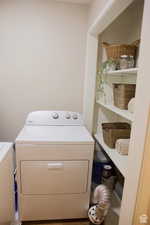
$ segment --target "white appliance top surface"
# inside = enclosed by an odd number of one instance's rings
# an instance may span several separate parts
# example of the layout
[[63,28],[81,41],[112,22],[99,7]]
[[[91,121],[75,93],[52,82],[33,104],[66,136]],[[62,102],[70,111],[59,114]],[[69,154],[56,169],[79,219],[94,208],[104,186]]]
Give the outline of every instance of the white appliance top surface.
[[93,144],[94,142],[93,138],[91,136],[87,130],[84,126],[33,126],[25,125],[24,127],[18,136],[16,140],[16,143],[23,144],[49,144]]
[[0,163],[4,158],[5,156],[12,146],[12,143],[4,142],[0,142]]
[[81,114],[77,112],[63,111],[36,111],[29,113],[29,114],[26,120],[26,125],[30,125],[35,126],[39,125],[44,126],[79,126],[83,125],[83,121],[82,116]]

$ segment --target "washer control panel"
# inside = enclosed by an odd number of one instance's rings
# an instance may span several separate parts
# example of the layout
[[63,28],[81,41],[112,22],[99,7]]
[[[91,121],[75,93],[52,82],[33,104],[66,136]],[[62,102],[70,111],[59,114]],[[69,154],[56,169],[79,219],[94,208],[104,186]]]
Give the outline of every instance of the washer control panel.
[[29,113],[29,114],[26,121],[26,125],[40,125],[51,126],[49,125],[56,126],[79,126],[83,125],[82,115],[81,114],[77,112],[65,111],[37,111]]

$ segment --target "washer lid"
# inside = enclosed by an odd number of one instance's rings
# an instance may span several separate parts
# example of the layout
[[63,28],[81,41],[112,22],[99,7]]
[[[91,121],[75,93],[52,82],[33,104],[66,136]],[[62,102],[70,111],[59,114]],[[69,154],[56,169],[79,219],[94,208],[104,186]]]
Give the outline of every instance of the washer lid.
[[93,144],[94,142],[93,138],[91,136],[87,130],[84,126],[27,126],[26,124],[18,136],[16,140],[16,143],[24,144],[22,143],[31,144],[57,144]]

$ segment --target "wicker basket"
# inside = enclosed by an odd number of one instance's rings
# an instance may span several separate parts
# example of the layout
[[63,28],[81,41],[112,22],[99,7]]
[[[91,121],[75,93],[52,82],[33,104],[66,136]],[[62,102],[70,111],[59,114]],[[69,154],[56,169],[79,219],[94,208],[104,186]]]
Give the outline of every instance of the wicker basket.
[[108,60],[109,59],[119,59],[121,55],[130,55],[135,57],[136,54],[136,50],[138,46],[139,46],[140,40],[138,40],[136,41],[130,45],[125,44],[119,45],[109,44],[105,42],[102,43],[102,45],[106,50]]
[[122,109],[128,109],[128,104],[131,99],[135,96],[135,92],[136,86],[135,84],[125,84],[121,83],[119,84],[113,84],[113,89],[114,101],[114,105],[119,108]]
[[103,135],[104,142],[111,148],[115,148],[115,146],[117,139],[126,139],[130,138],[130,134],[131,130],[130,124],[126,123],[102,123]]

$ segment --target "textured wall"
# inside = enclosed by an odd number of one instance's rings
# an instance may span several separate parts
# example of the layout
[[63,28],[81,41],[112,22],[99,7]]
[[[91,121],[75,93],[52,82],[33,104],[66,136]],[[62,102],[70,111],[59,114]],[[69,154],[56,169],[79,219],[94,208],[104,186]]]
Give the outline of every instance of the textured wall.
[[1,0],[0,3],[0,87],[0,141],[13,141],[21,128],[28,113],[35,110],[69,110],[82,111],[85,56],[86,33],[87,29],[88,11],[87,6],[74,4],[59,3],[48,0]]

